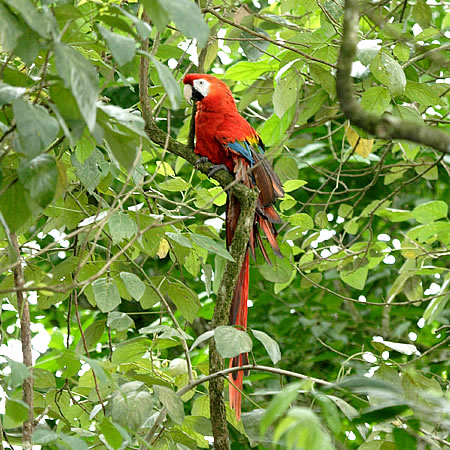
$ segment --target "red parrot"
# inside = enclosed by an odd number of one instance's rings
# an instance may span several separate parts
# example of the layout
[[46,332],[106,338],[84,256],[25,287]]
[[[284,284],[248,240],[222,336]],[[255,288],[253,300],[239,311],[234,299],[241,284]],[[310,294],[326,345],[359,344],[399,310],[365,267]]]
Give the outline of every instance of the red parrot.
[[[273,205],[276,199],[284,195],[281,182],[268,161],[264,156],[264,144],[256,131],[238,112],[232,93],[226,84],[212,75],[202,74],[187,74],[184,79],[184,93],[189,104],[193,100],[197,102],[197,110],[195,118],[195,130],[196,138],[195,153],[202,157],[199,161],[205,158],[215,165],[209,174],[221,169],[226,169],[250,188],[257,186],[260,192],[257,202],[254,222],[245,256],[235,289],[230,314],[230,324],[246,330],[247,326],[247,306],[249,283],[249,251],[255,259],[255,247],[259,247],[266,262],[272,264],[263,244],[259,229],[263,231],[276,255],[282,257],[276,238],[276,231],[273,224],[282,222]],[[239,201],[227,192],[226,217],[226,244],[229,249],[235,231],[240,211]],[[243,370],[229,375],[229,393],[230,405],[234,410],[239,421],[241,413],[241,393],[243,385]],[[248,353],[243,353],[230,360],[230,367],[237,367],[248,364]]]

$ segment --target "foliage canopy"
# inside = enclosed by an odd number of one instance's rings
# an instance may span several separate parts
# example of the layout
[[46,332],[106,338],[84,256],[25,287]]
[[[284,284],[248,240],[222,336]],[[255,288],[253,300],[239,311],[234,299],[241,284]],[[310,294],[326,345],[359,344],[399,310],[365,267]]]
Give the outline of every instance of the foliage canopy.
[[[410,141],[377,139],[347,122],[337,99],[335,79],[345,5],[343,0],[220,1],[216,0],[126,0],[0,0],[0,202],[1,384],[5,400],[0,423],[4,439],[12,445],[22,443],[21,427],[33,418],[33,442],[47,448],[210,448],[211,428],[208,389],[208,340],[213,338],[223,358],[250,350],[257,366],[246,379],[243,421],[237,422],[229,407],[227,413],[232,448],[359,448],[363,450],[449,447],[448,349],[450,224],[448,220],[449,155]],[[286,192],[278,206],[283,222],[278,235],[284,257],[266,265],[260,255],[251,266],[249,333],[224,326],[211,331],[209,325],[226,262],[234,259],[224,246],[222,223],[226,194],[218,181],[208,178],[173,151],[165,132],[182,144],[190,143],[191,107],[182,98],[180,80],[189,71],[212,72],[230,85],[241,112],[260,133]],[[357,57],[352,68],[355,95],[365,110],[443,129],[448,125],[448,63],[450,13],[444,1],[392,0],[361,3]],[[32,370],[20,361],[18,336],[25,335],[24,303],[29,303],[34,362]],[[34,410],[22,396],[22,387],[32,374]],[[148,75],[148,104],[142,88]]]

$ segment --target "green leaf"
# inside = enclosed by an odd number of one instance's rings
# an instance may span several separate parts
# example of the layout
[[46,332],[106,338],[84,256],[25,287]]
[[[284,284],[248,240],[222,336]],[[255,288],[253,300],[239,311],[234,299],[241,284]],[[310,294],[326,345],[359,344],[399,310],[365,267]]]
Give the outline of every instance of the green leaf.
[[8,53],[12,54],[17,44],[18,39],[23,34],[23,30],[21,25],[14,15],[10,13],[8,9],[0,2],[0,41],[2,50]]
[[112,311],[108,315],[107,323],[109,327],[118,331],[125,331],[129,328],[134,327],[134,322],[127,314],[117,311]]
[[30,374],[29,369],[23,363],[17,362],[11,359],[6,357],[8,364],[10,368],[11,372],[8,377],[8,387],[14,389],[20,386],[23,382]]
[[367,408],[361,412],[360,416],[353,419],[353,423],[379,423],[390,419],[400,414],[404,411],[410,407],[405,401],[397,400],[399,401],[394,400],[392,401],[387,401],[380,406],[375,406]]
[[389,89],[394,96],[400,95],[404,92],[406,84],[406,78],[402,68],[393,58],[384,52],[380,52],[374,59],[370,65],[370,69],[375,78]]
[[412,13],[414,19],[422,28],[426,28],[430,25],[432,18],[432,12],[430,7],[425,0],[417,0],[413,8]]
[[9,231],[14,232],[30,218],[32,212],[29,208],[24,187],[20,182],[15,182],[0,198],[0,210],[9,228]]
[[114,393],[111,400],[112,405],[111,412],[111,417],[114,422],[119,424],[123,427],[138,431],[148,417],[151,415],[153,407],[153,397],[146,389],[143,382],[133,381],[122,384],[119,390]]
[[137,232],[137,227],[136,223],[128,214],[121,212],[116,212],[109,218],[108,223],[114,245],[118,244],[124,239],[129,239],[133,237]]
[[123,281],[128,291],[133,298],[138,301],[141,299],[144,294],[146,286],[140,278],[136,275],[132,273],[126,272],[121,272],[120,277]]
[[180,282],[181,283],[170,283],[168,290],[168,294],[171,299],[175,304],[180,312],[186,320],[192,323],[196,317],[201,305],[197,294],[186,286]]
[[6,397],[5,411],[4,422],[3,424],[5,429],[15,428],[21,425],[25,421],[27,420],[28,416],[29,409],[27,404],[20,400],[14,400]]
[[268,281],[275,283],[283,283],[288,282],[291,278],[292,273],[293,269],[290,262],[288,258],[271,257],[272,264],[265,263],[259,266],[259,270],[262,276]]
[[64,81],[66,87],[70,88],[82,115],[90,131],[93,133],[96,121],[96,109],[98,82],[98,75],[93,65],[78,52],[71,47],[60,42],[56,42],[54,47],[56,67],[59,74]]
[[286,74],[283,74],[280,80],[278,81],[274,91],[273,100],[275,114],[281,119],[286,112],[290,107],[296,103],[301,82],[301,78],[293,71],[291,71]]
[[109,418],[104,418],[102,422],[98,424],[99,428],[108,444],[115,450],[120,449],[123,442],[123,437],[114,424],[112,424]]
[[183,401],[181,399],[173,390],[163,386],[156,386],[156,384],[153,388],[159,400],[167,410],[170,417],[176,424],[181,425],[185,417]]
[[301,227],[302,231],[306,231],[314,228],[314,224],[313,220],[308,214],[304,213],[299,213],[294,215],[286,217],[288,221],[291,225]]
[[81,164],[74,153],[71,156],[71,162],[75,169],[77,175],[81,182],[89,193],[92,194],[102,179],[108,175],[109,171],[109,163],[105,161],[103,154],[97,148],[93,148],[91,155]]
[[94,291],[95,300],[99,309],[103,312],[109,312],[113,310],[120,305],[121,301],[118,289],[114,281],[110,278],[105,277],[96,280],[92,283],[93,293]]
[[283,188],[285,192],[291,192],[307,184],[307,181],[301,180],[288,180],[283,184]]
[[26,88],[22,87],[15,86],[11,86],[0,81],[0,106],[10,103],[19,98],[26,92]]
[[4,0],[11,7],[15,8],[20,14],[24,20],[29,26],[33,30],[37,33],[44,38],[48,38],[50,30],[51,25],[48,16],[39,13],[33,4],[28,0]]
[[147,352],[151,345],[151,341],[144,337],[138,337],[118,344],[113,354],[112,358],[112,362],[116,364],[120,364],[132,362],[141,359],[143,355]]
[[341,280],[352,287],[361,291],[364,287],[367,279],[368,272],[368,268],[367,259],[355,258],[355,260],[349,264],[346,265],[339,273]]
[[44,107],[37,105],[33,105],[19,98],[13,102],[13,110],[16,121],[21,151],[30,159],[39,155],[41,151],[50,145],[56,137],[59,131],[59,125],[56,119],[51,116]]
[[[87,327],[84,331],[84,335],[86,343],[87,349],[90,350],[97,344],[101,338],[105,329],[105,320],[100,320],[94,322]],[[81,354],[85,353],[84,341],[81,337],[77,344],[76,348],[76,352]]]
[[263,61],[252,62],[242,61],[237,63],[232,66],[225,72],[224,77],[225,79],[239,81],[247,81],[255,80],[265,73],[277,70],[278,66],[277,61],[273,60],[267,61],[263,60]]
[[298,124],[302,124],[306,122],[309,118],[315,115],[319,110],[328,97],[327,93],[320,87],[314,94],[307,99],[303,100],[299,115],[297,121]]
[[156,69],[161,82],[165,89],[171,103],[172,109],[178,109],[181,101],[181,93],[180,88],[175,79],[172,73],[168,67],[152,55],[148,54]]
[[285,413],[291,404],[295,401],[299,394],[300,383],[292,383],[287,386],[278,394],[274,397],[265,411],[259,425],[260,431],[260,435],[264,436],[269,427],[280,417]]
[[206,236],[194,233],[190,235],[192,242],[200,247],[205,249],[214,254],[221,256],[226,259],[230,261],[234,261],[234,260],[228,251],[222,245],[218,243],[214,240]]
[[404,292],[407,297],[409,301],[414,301],[423,298],[423,290],[422,279],[418,276],[414,276],[407,279],[404,286]]
[[407,80],[405,91],[405,94],[411,101],[420,103],[421,105],[426,106],[443,105],[443,102],[436,91],[430,86],[424,83],[414,82],[416,81]]
[[388,221],[393,222],[400,222],[409,220],[414,217],[410,211],[394,209],[392,208],[382,208],[384,209],[380,209],[376,210],[374,214],[377,216],[386,218]]
[[417,450],[417,439],[406,431],[405,429],[399,428],[394,428],[393,432],[394,440],[395,438],[395,443],[398,449],[407,450]]
[[159,187],[163,190],[169,191],[172,192],[179,192],[184,191],[191,187],[191,184],[183,179],[179,177],[174,177],[176,178],[169,179],[161,183],[159,183]]
[[209,34],[209,27],[205,22],[201,13],[200,9],[197,4],[190,0],[159,0],[161,4],[174,22],[179,30],[188,38],[196,38],[199,47],[202,48],[206,46]]
[[393,50],[394,55],[401,61],[404,62],[408,61],[410,57],[410,49],[409,47],[406,43],[400,42],[395,45],[395,46]]
[[58,175],[58,173],[55,160],[52,155],[42,154],[29,161],[27,161],[19,167],[18,174],[20,180],[29,193],[32,199],[44,209],[55,197]]
[[165,232],[166,236],[171,240],[179,244],[184,247],[188,248],[192,248],[192,242],[186,237],[182,234],[181,233]]
[[252,332],[256,339],[257,339],[262,343],[270,357],[273,363],[273,364],[277,364],[281,359],[281,354],[279,346],[277,342],[264,332],[252,329]]
[[134,39],[110,31],[106,29],[99,25],[97,25],[98,29],[105,40],[114,58],[120,67],[132,61],[136,53],[136,44]]
[[[270,44],[268,41],[262,39],[260,40],[255,40],[254,41],[254,36],[246,32],[242,32],[241,35],[242,40],[239,41],[240,46],[249,61],[255,61],[259,60],[266,51]],[[259,28],[254,30],[269,37],[270,37],[267,32]],[[251,42],[250,39],[253,39]],[[207,46],[210,48],[210,45]],[[217,49],[216,52],[217,55]]]
[[214,338],[218,353],[224,358],[233,358],[239,354],[251,351],[252,347],[252,343],[251,339],[246,332],[237,329],[231,326],[219,326],[214,331]]
[[448,211],[448,206],[446,202],[438,200],[439,201],[431,201],[420,205],[415,208],[412,212],[413,217],[420,223],[426,224],[437,220],[443,218],[447,217]]
[[327,227],[328,225],[328,219],[326,211],[321,211],[317,212],[314,219],[315,223],[318,228],[323,229]]
[[389,90],[382,86],[375,86],[366,90],[363,94],[361,100],[361,106],[366,110],[375,114],[379,115],[383,114],[386,110],[390,103],[391,97]]
[[[428,305],[424,312],[423,317],[428,325],[438,318],[440,314],[444,309],[447,303],[450,298],[450,293],[439,296],[433,299]],[[444,293],[447,288],[450,282],[450,276],[447,275],[441,287],[439,294]]]
[[149,16],[160,32],[163,32],[165,27],[170,22],[170,18],[168,13],[164,7],[164,3],[160,0],[143,0],[144,6]]

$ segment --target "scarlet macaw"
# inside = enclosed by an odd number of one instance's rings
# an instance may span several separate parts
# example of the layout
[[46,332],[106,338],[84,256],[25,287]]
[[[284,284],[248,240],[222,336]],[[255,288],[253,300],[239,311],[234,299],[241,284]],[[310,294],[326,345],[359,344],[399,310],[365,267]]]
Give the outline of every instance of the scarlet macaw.
[[[260,248],[264,259],[271,264],[259,233],[259,227],[263,230],[275,254],[282,257],[276,238],[276,232],[273,224],[281,221],[273,206],[275,200],[284,195],[281,182],[264,155],[264,144],[255,129],[238,113],[231,91],[224,82],[211,75],[203,74],[187,74],[184,79],[184,93],[189,104],[194,99],[197,103],[197,112],[195,118],[196,144],[195,153],[215,164],[212,172],[225,167],[247,186],[251,188],[256,185],[260,192],[257,202],[253,228],[233,297],[230,315],[230,323],[246,330],[247,324],[247,306],[249,282],[249,249],[254,259],[256,245]],[[240,204],[234,196],[228,194],[226,209],[226,245],[230,247],[240,212]],[[233,383],[242,391],[244,372],[240,371],[230,374],[229,395],[230,405],[234,410],[239,421],[241,413],[241,393],[231,384]],[[230,360],[230,367],[236,367],[248,364],[248,354],[243,353]]]

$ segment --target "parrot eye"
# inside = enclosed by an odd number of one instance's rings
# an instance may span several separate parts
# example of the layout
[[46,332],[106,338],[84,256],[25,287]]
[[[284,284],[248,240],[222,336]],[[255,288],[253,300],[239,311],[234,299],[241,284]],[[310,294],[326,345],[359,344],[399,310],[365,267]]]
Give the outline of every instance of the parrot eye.
[[[196,79],[198,80],[194,80],[193,85],[194,95],[200,96],[203,98],[207,96],[209,92],[209,88],[210,84],[209,82],[203,79]],[[196,93],[194,92],[197,91]]]

